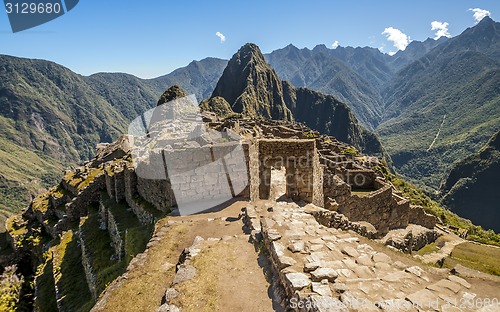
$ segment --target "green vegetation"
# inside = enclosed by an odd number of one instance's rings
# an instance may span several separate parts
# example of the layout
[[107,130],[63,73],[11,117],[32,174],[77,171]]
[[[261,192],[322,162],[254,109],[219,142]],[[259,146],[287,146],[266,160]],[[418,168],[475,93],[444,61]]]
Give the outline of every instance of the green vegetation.
[[467,230],[468,232],[467,239],[486,244],[500,246],[500,234],[496,234],[490,230],[485,230],[480,226],[476,226],[469,220],[463,218],[441,206],[441,205],[432,199],[422,190],[418,187],[401,179],[396,175],[389,172],[386,166],[381,166],[377,168],[383,172],[390,183],[391,182],[396,188],[396,189],[402,192],[404,196],[410,199],[411,204],[422,206],[429,213],[434,215],[440,219],[443,223],[451,228],[455,228],[458,235],[460,231]]
[[147,244],[152,237],[152,233],[154,229],[153,225],[149,226],[145,226],[132,228],[126,230],[125,235],[125,263],[128,265],[133,258],[134,257],[145,250]]
[[[109,198],[107,193],[101,193],[101,197],[105,206],[113,216],[115,220],[122,239],[125,243],[125,263],[128,264],[133,257],[139,253],[144,251],[154,229],[153,224],[145,226],[141,224],[135,215],[125,203],[117,203],[112,199]],[[157,210],[151,207],[149,207],[152,209]]]
[[[451,41],[440,45],[425,55],[425,63],[414,62],[398,73],[398,78],[388,85],[382,95],[386,101],[386,111],[390,112],[377,130],[383,144],[391,156],[398,171],[415,183],[437,190],[443,178],[454,162],[461,160],[480,149],[497,129],[500,122],[500,82],[498,75],[500,64],[495,56],[500,45],[498,28],[494,23],[486,20],[475,27],[468,29]],[[479,38],[489,41],[488,47],[482,47]]]
[[498,131],[483,148],[477,153],[453,165],[452,169],[442,184],[440,190],[443,195],[441,202],[451,210],[462,216],[470,219],[474,222],[496,231],[500,231],[500,210],[498,210],[498,176],[500,172],[500,135]]
[[36,277],[37,297],[35,301],[36,308],[40,311],[46,311],[50,312],[54,311],[58,311],[57,306],[55,289],[55,285],[53,273],[53,266],[51,253],[49,252],[47,255],[46,262],[38,266]]
[[[11,124],[6,124],[6,119],[0,116],[0,232],[5,230],[4,227],[5,220],[11,215],[28,206],[30,201],[33,196],[48,188],[56,183],[64,166],[61,162],[36,152],[31,151],[21,146],[16,143],[2,137],[5,131],[14,131]],[[3,128],[5,125],[7,129]]]
[[423,255],[433,253],[438,251],[439,249],[434,242],[425,246],[416,252],[416,254],[421,255]]
[[350,147],[343,149],[341,152],[341,154],[346,155],[354,156],[358,156],[358,152],[355,148],[351,147]]
[[50,195],[49,191],[41,194],[34,198],[31,205],[34,212],[39,212],[44,213],[48,210],[49,206],[49,201]]
[[81,248],[78,243],[78,238],[71,230],[66,232],[61,236],[60,243],[53,247],[53,269],[55,281],[59,291],[63,296],[60,303],[63,307],[69,311],[74,311],[85,312],[90,311],[94,303],[86,281],[85,273],[81,261]]
[[143,209],[152,215],[155,219],[159,219],[165,216],[165,213],[156,209],[153,205],[137,194],[133,194],[132,200],[142,207]]
[[210,99],[202,101],[199,106],[202,111],[209,111],[214,113],[218,116],[223,118],[230,119],[240,116],[242,114],[235,113],[232,109],[229,103],[222,97],[215,97]]
[[316,138],[318,137],[318,133],[313,131],[307,131],[309,132],[304,132],[303,134],[306,138],[310,138],[311,139]]
[[23,281],[21,277],[20,279],[16,273],[17,266],[10,266],[6,267],[4,273],[0,277],[0,311],[11,312],[16,311],[16,306],[19,301],[21,290],[21,288]]
[[466,242],[455,247],[450,257],[445,259],[444,266],[451,268],[458,264],[480,271],[491,274],[500,276],[500,263],[498,260],[500,257],[500,248],[485,245]]
[[78,191],[82,191],[84,189],[92,183],[93,183],[96,178],[104,174],[104,170],[102,166],[98,168],[91,168],[86,178],[78,184],[78,188],[77,186]]
[[97,278],[96,288],[98,293],[100,293],[117,277],[123,273],[125,269],[125,265],[124,261],[111,260],[114,252],[113,248],[111,247],[111,240],[107,231],[99,229],[99,223],[97,210],[94,206],[89,209],[89,215],[81,219],[81,234],[88,250],[88,256],[91,260],[92,267]]
[[417,251],[417,254],[422,255],[424,255],[430,253],[436,252],[445,245],[446,242],[450,240],[450,239],[445,236],[440,236],[436,241],[423,247],[423,248]]

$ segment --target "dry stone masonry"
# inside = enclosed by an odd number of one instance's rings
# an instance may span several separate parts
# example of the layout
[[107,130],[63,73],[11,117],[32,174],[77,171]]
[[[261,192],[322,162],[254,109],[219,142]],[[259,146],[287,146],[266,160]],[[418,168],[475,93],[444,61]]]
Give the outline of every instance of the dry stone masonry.
[[[359,243],[356,233],[371,239],[379,238],[384,243],[408,252],[419,248],[438,237],[433,229],[437,219],[403,198],[375,167],[379,164],[377,159],[361,155],[351,147],[328,136],[322,136],[299,123],[248,119],[229,119],[221,121],[215,115],[203,115],[205,130],[195,127],[196,135],[179,140],[176,131],[183,131],[182,125],[171,123],[154,128],[144,137],[124,136],[112,144],[101,144],[95,159],[66,174],[59,186],[48,193],[43,205],[33,204],[23,215],[29,220],[40,223],[45,232],[54,237],[73,228],[81,250],[81,277],[87,285],[92,298],[96,302],[113,277],[120,275],[132,255],[126,242],[138,231],[148,234],[154,223],[177,207],[212,207],[236,197],[256,203],[270,199],[272,182],[273,169],[285,168],[285,199],[299,203],[279,203],[266,211],[246,210],[246,220],[255,241],[263,239],[277,274],[275,293],[282,297],[283,306],[298,304],[338,306],[339,311],[350,307],[352,298],[363,298],[376,302],[373,294],[380,293],[379,300],[405,300],[413,303],[423,298],[433,298],[437,288],[458,284],[452,279],[433,286],[431,274],[408,268],[400,269],[385,255],[376,253],[367,246]],[[138,142],[146,143],[147,149],[132,151]],[[463,297],[463,284],[461,288],[452,294],[454,299]],[[106,246],[106,257],[99,256],[97,249]],[[405,234],[385,236],[397,228]],[[10,240],[15,248],[17,239],[13,234]],[[407,285],[396,289],[395,282]],[[44,283],[37,277],[37,288]]]
[[[458,308],[459,303],[468,301],[478,296],[472,290],[476,288],[465,279],[451,274],[447,271],[408,263],[405,259],[397,260],[388,253],[376,250],[369,244],[361,242],[361,238],[351,231],[346,231],[320,225],[311,211],[322,209],[311,204],[301,208],[295,202],[276,202],[265,202],[247,206],[245,210],[245,223],[253,232],[253,237],[260,237],[269,254],[275,273],[275,278],[284,291],[279,293],[286,311],[463,311]],[[497,306],[484,308],[478,305],[467,311],[493,311]]]

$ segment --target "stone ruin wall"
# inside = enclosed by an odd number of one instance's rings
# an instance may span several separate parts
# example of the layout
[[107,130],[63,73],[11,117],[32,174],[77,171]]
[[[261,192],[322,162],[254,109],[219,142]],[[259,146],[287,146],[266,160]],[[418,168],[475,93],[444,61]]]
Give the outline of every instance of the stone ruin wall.
[[[174,191],[181,195],[182,204],[186,204],[186,200],[197,202],[220,198],[231,198],[236,196],[249,197],[250,191],[249,181],[251,176],[248,168],[250,159],[249,152],[249,144],[224,143],[217,145],[172,151],[153,150],[146,159],[136,164],[137,168],[130,162],[106,166],[105,175],[105,188],[109,196],[117,202],[125,200],[143,224],[153,222],[153,216],[145,210],[141,201],[143,200],[153,205],[156,210],[167,212],[178,203],[175,197]],[[218,187],[220,183],[226,183],[227,189]],[[166,165],[168,163],[174,170],[169,171]],[[241,156],[245,157],[241,164]],[[236,147],[240,148],[235,152]]]
[[408,218],[409,204],[409,200],[403,200],[399,202],[393,197],[391,185],[387,185],[365,196],[361,196],[354,194],[350,197],[344,205],[341,205],[338,211],[346,216],[350,221],[365,221],[371,223],[381,234],[385,234],[391,229],[403,227],[407,226],[409,221]]
[[[406,227],[410,224],[417,224],[432,229],[437,222],[437,218],[426,213],[422,207],[418,206],[410,206],[409,200],[396,194],[392,185],[385,182],[382,178],[378,178],[373,170],[343,169],[337,167],[333,169],[325,168],[323,188],[325,199],[325,208],[343,214],[352,222],[364,221],[370,223],[376,228],[378,236],[386,234],[389,230],[393,229]],[[353,188],[352,184],[355,184],[355,189],[373,189],[374,191],[362,196],[350,193]],[[345,181],[348,177],[351,179],[349,184]],[[359,175],[358,179],[355,175]]]
[[[251,170],[254,175],[258,172],[259,178],[252,178],[252,190],[258,190],[258,196],[254,195],[251,198],[256,198],[265,199],[269,198],[271,182],[271,168],[276,166],[285,167],[286,173],[286,195],[295,200],[303,200],[321,206],[323,205],[322,172],[319,161],[315,140],[305,140],[261,139],[256,142],[256,150],[251,154],[258,159],[251,160]],[[258,187],[255,183],[259,183]],[[255,166],[258,166],[257,171]]]
[[[155,172],[156,179],[145,179],[136,173],[146,173],[147,167],[139,167],[135,170],[131,163],[123,164],[115,170],[106,170],[105,183],[108,194],[117,201],[124,199],[143,223],[153,222],[153,217],[138,201],[139,197],[150,203],[158,210],[167,212],[177,203],[170,180],[175,180],[176,191],[193,201],[205,201],[220,197],[230,197],[241,196],[254,201],[259,199],[268,198],[270,190],[271,166],[285,166],[287,179],[287,195],[293,199],[305,201],[345,215],[350,222],[364,221],[373,225],[381,235],[395,228],[406,227],[409,223],[421,225],[432,229],[438,220],[434,216],[426,214],[420,206],[411,206],[408,200],[395,194],[393,187],[377,177],[373,170],[361,169],[351,165],[351,170],[337,166],[333,169],[320,165],[315,140],[273,139],[260,139],[242,144],[246,167],[242,168],[236,161],[239,157],[225,157],[222,163],[222,155],[230,155],[236,143],[229,143],[177,151],[152,152],[148,161],[161,164],[162,172]],[[234,192],[236,185],[222,193],[217,185],[229,180],[244,181],[248,183],[242,192],[235,194],[228,193],[231,188]],[[349,177],[356,182],[356,189],[376,190],[362,197],[351,193],[354,183],[344,182]],[[177,165],[176,176],[169,176],[165,163]],[[209,169],[199,169],[205,167]]]
[[172,183],[172,188],[177,196],[176,201],[179,206],[200,203],[204,203],[223,201],[238,196],[244,196],[248,197],[249,189],[249,174],[248,170],[249,154],[249,149],[248,144],[241,144],[238,142],[228,142],[215,145],[209,145],[201,147],[189,148],[167,152],[164,153],[165,158],[165,162],[171,169],[167,168],[168,178]]

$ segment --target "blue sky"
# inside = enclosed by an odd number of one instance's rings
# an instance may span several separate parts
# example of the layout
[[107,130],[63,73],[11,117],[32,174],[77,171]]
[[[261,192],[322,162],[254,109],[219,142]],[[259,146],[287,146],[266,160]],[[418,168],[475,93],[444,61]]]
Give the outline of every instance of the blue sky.
[[[372,0],[352,1],[298,1],[294,0],[242,1],[178,1],[156,0],[129,1],[109,0],[81,0],[72,11],[53,21],[30,30],[12,34],[5,11],[0,12],[0,54],[51,60],[63,65],[80,74],[88,75],[97,72],[127,72],[143,78],[151,78],[165,74],[192,61],[210,56],[229,59],[243,43],[253,42],[259,45],[264,53],[281,48],[291,43],[300,48],[312,48],[318,44],[324,44],[329,48],[336,40],[342,46],[370,46],[383,49],[386,53],[397,51],[394,41],[388,41],[388,36],[395,40],[397,46],[402,47],[408,39],[421,41],[434,36],[439,29],[431,30],[431,23],[437,21],[442,32],[455,36],[476,23],[471,8],[479,8],[489,11],[493,19],[500,20],[500,0],[460,0],[376,1]],[[225,37],[225,41],[216,35],[217,31]]]

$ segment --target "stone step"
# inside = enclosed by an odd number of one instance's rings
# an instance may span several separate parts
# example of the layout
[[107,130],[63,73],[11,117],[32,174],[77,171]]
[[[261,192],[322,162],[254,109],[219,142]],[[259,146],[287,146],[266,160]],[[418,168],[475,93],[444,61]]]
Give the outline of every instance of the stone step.
[[71,230],[64,233],[61,237],[60,243],[52,248],[53,270],[53,277],[55,284],[55,292],[57,303],[58,311],[90,311],[94,303],[85,276],[85,272],[81,262],[81,249],[78,243],[78,237]]
[[96,300],[100,294],[113,280],[124,272],[126,265],[125,261],[121,261],[115,260],[115,255],[111,239],[107,230],[100,228],[100,223],[97,211],[97,206],[89,207],[89,212],[88,216],[81,218],[79,229],[79,239],[82,252],[82,261],[88,286],[94,300]]
[[52,256],[49,256],[44,264],[42,264],[38,267],[38,271],[35,280],[35,294],[34,305],[35,311],[57,311],[57,305],[55,288],[55,284],[53,274],[53,267]]

